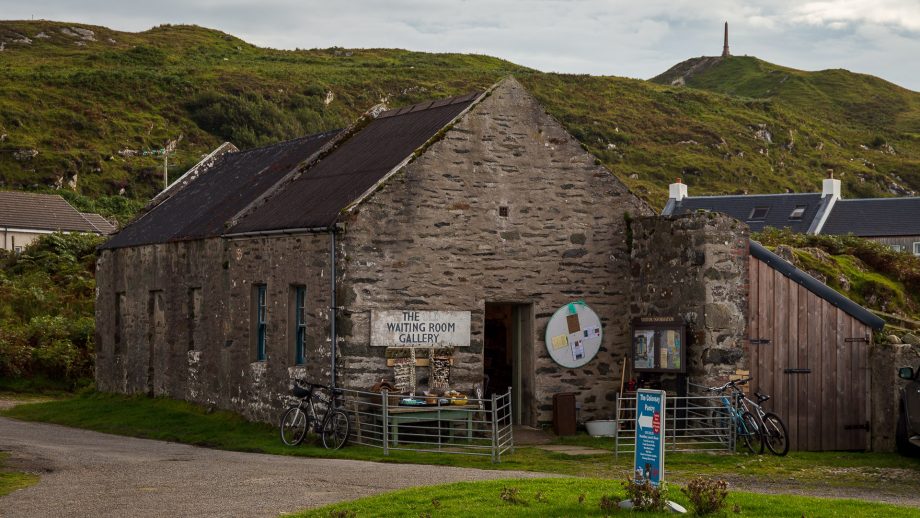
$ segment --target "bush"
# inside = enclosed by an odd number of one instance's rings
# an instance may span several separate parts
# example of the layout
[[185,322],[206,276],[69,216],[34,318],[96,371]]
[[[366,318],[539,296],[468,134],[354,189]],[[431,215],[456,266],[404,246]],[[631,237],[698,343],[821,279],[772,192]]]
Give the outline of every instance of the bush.
[[653,485],[649,480],[641,481],[628,479],[623,482],[623,486],[626,491],[627,499],[631,500],[634,509],[638,511],[664,511],[667,503],[667,489],[663,482],[658,486]]
[[724,508],[726,499],[728,494],[726,481],[709,479],[699,477],[690,481],[685,488],[680,489],[688,498],[695,514],[700,516],[719,512]]

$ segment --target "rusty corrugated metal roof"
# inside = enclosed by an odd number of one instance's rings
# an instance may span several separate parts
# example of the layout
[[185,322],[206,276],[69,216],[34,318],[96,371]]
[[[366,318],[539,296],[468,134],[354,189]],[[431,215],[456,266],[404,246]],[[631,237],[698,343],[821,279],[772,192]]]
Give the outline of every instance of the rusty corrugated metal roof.
[[372,187],[394,168],[435,135],[471,104],[480,94],[474,94],[428,102],[384,112],[342,143],[330,154],[313,165],[298,178],[274,193],[264,204],[245,217],[232,228],[232,232],[246,232],[301,228],[324,227],[333,224],[339,213]]
[[[244,152],[225,154],[172,196],[127,226],[102,246],[112,248],[215,237],[235,233],[322,227],[332,225],[342,209],[354,202],[473,103],[481,94],[474,94],[432,101],[383,112],[351,135],[341,135],[341,139],[329,153],[308,166],[290,181],[284,179],[340,132],[323,133]],[[265,194],[265,201],[251,209],[230,229],[230,221]]]
[[112,248],[197,239],[220,236],[226,232],[225,223],[236,215],[329,141],[338,132],[327,132],[241,152],[225,154],[180,191],[130,224],[101,247]]
[[42,194],[12,191],[0,191],[0,227],[34,230],[98,233],[95,227],[81,215],[78,211],[59,195]]

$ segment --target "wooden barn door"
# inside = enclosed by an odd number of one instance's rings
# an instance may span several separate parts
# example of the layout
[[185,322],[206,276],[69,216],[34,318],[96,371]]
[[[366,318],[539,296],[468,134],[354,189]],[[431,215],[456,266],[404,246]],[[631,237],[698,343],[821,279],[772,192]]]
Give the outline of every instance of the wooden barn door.
[[790,449],[816,451],[865,449],[867,445],[869,391],[868,354],[870,331],[868,327],[756,258],[750,257],[749,337],[749,356],[751,361],[752,389],[773,396],[764,406],[783,418],[790,432]]

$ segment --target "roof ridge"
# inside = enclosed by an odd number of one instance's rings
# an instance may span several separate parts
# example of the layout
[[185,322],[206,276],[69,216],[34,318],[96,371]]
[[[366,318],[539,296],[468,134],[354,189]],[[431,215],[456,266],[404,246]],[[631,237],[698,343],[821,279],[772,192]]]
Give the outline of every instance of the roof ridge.
[[343,128],[332,130],[322,132],[314,133],[280,141],[260,146],[239,151],[232,154],[236,156],[242,156],[252,152],[258,151],[295,142],[296,141],[320,138],[327,135],[341,132]]
[[483,93],[482,91],[476,92],[475,91],[466,94],[443,98],[425,101],[411,105],[392,109],[381,112],[376,118],[384,118],[422,111],[429,109],[438,108],[455,104],[473,101]]
[[757,193],[753,194],[723,195],[711,195],[691,196],[687,196],[680,201],[687,200],[709,198],[741,198],[764,197],[798,196],[820,196],[823,194],[819,192],[803,192],[801,193],[794,192],[790,193],[765,193],[761,194]]

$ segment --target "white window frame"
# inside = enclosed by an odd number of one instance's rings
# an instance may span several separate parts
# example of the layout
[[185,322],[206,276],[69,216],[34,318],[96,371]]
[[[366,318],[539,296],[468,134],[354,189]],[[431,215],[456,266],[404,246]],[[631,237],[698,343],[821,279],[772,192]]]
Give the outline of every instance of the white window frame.
[[920,256],[920,242],[913,242],[913,255]]
[[896,252],[903,252],[906,250],[906,246],[902,244],[891,244],[889,245],[892,250]]

